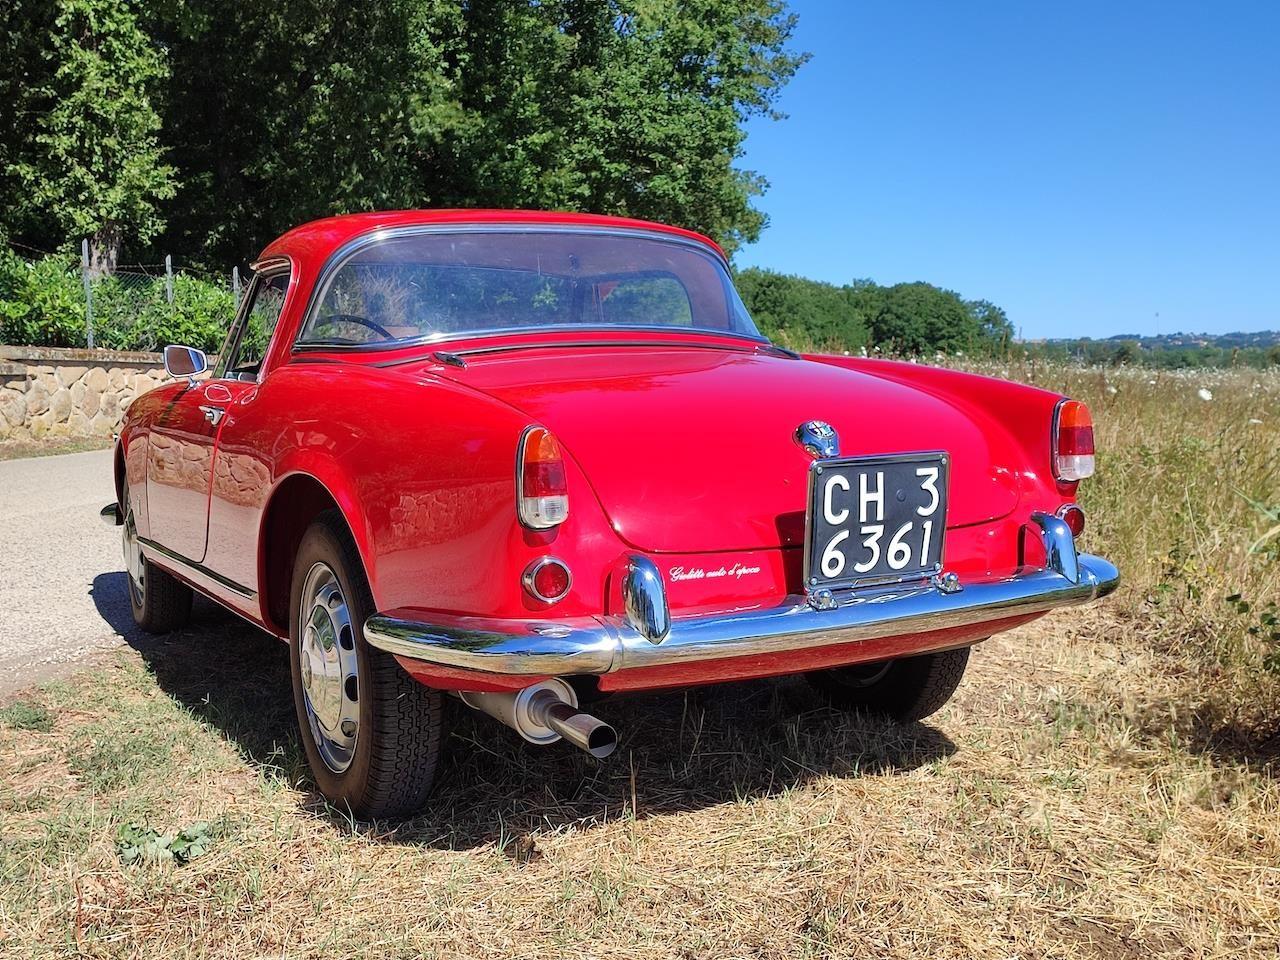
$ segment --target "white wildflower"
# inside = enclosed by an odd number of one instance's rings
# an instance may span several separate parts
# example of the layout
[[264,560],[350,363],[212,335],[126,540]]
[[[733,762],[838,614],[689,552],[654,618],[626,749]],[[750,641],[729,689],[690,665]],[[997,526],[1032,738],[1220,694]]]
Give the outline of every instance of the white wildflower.
[[1110,395],[1116,395],[1118,392],[1118,388],[1113,385],[1107,385],[1106,392]]
[[1208,388],[1202,387],[1198,391],[1198,395],[1202,400],[1207,402],[1213,400],[1213,394]]

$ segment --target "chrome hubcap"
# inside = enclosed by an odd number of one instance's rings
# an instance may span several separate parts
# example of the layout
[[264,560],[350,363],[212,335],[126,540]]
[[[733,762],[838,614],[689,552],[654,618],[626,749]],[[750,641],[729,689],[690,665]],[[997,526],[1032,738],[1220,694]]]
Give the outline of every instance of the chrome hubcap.
[[335,574],[327,564],[317,563],[309,571],[304,583],[299,612],[300,671],[306,711],[312,735],[321,757],[328,768],[337,774],[346,770],[353,758],[359,731],[359,686],[355,639],[348,607]]
[[141,605],[144,597],[145,579],[145,560],[142,554],[132,509],[127,509],[122,529],[122,541],[123,555],[131,592],[135,604]]

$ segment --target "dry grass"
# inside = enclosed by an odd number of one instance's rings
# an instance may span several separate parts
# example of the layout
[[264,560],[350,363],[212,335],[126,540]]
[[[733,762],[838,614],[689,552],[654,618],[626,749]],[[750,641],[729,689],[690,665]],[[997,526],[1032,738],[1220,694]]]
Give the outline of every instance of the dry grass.
[[[1160,654],[1161,674],[1170,684],[1164,700],[1145,696],[1146,726],[1174,723],[1187,735],[1206,738],[1243,756],[1280,756],[1280,621],[1268,622],[1280,613],[1280,536],[1251,553],[1250,548],[1273,523],[1254,504],[1280,509],[1280,369],[1158,372],[1146,370],[1005,365],[990,365],[989,372],[1039,384],[1087,401],[1094,410],[1100,451],[1098,476],[1082,486],[1082,500],[1091,520],[1085,546],[1106,553],[1122,570],[1125,583],[1108,606],[1133,644]],[[1127,691],[1115,690],[1112,699],[1124,699]]]
[[[460,956],[756,957],[837,956],[1025,957],[1274,956],[1280,949],[1280,783],[1265,716],[1276,682],[1264,665],[1268,644],[1245,631],[1277,588],[1275,559],[1245,552],[1261,522],[1233,488],[1276,502],[1277,385],[1215,375],[1213,402],[1198,400],[1199,381],[1056,369],[1035,376],[1091,401],[1099,414],[1104,476],[1088,493],[1092,545],[1118,558],[1129,580],[1116,599],[1084,616],[1063,613],[979,647],[956,700],[926,724],[900,728],[824,710],[800,681],[773,681],[603,703],[599,710],[624,733],[619,755],[600,765],[561,746],[536,751],[484,718],[458,714],[444,787],[426,816],[398,827],[353,825],[311,795],[294,736],[283,649],[221,613],[222,630],[201,629],[113,659],[105,669],[33,692],[0,717],[0,956]],[[113,840],[128,822],[172,831],[199,820],[213,824],[211,851],[188,865],[120,863]],[[1229,591],[1255,598],[1248,615],[1221,600]]]

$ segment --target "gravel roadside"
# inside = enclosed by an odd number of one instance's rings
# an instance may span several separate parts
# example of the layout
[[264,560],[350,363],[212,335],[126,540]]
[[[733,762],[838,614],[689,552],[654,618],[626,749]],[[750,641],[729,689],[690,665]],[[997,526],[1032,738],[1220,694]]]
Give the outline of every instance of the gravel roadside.
[[99,522],[98,511],[114,498],[110,449],[0,462],[0,604],[6,612],[0,627],[0,699],[26,686],[74,668],[77,662],[95,652],[119,646],[133,629],[122,569],[119,532]]

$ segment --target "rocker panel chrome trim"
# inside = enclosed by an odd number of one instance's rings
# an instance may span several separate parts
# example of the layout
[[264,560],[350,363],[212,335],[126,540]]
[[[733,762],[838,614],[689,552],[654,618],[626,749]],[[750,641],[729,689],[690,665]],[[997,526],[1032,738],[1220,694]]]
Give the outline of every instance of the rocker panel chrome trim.
[[246,599],[253,600],[258,596],[256,592],[198,563],[192,561],[153,540],[139,536],[138,541],[144,549],[144,554],[149,553],[159,558],[161,565],[174,567],[176,572],[181,573],[190,578],[203,578],[233,592]]

